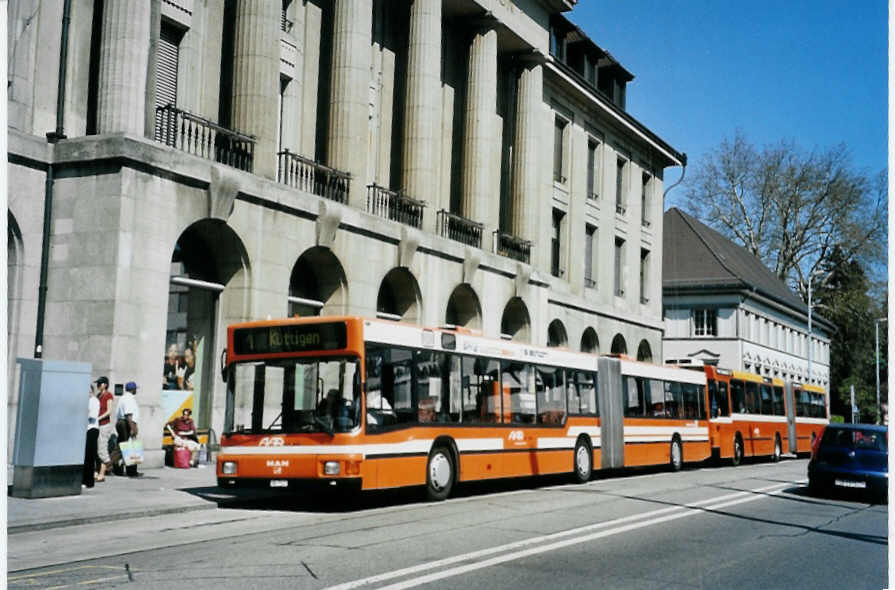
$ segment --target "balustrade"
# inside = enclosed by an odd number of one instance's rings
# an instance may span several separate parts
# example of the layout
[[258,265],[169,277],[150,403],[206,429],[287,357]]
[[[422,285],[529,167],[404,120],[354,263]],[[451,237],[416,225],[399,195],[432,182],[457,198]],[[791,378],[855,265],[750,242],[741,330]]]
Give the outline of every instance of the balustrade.
[[206,159],[213,160],[244,171],[253,172],[255,137],[230,130],[199,116],[177,108],[170,104],[156,108],[155,137],[156,141]]

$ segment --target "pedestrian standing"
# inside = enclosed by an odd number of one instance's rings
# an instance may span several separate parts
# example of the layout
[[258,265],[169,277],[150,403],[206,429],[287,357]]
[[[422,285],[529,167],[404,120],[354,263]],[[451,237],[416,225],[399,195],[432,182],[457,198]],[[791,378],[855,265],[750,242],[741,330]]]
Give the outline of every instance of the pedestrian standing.
[[[138,387],[136,383],[132,381],[126,384],[125,388],[125,392],[118,404],[116,415],[117,416],[116,427],[119,443],[138,437],[139,409],[136,397]],[[136,464],[126,466],[126,473],[128,477],[140,477],[143,473],[138,473]]]
[[114,395],[109,389],[109,381],[106,376],[102,376],[96,381],[97,393],[97,397],[99,404],[99,413],[98,422],[99,426],[98,447],[98,455],[100,462],[99,472],[95,480],[101,482],[105,480],[106,471],[111,469],[111,459],[109,451],[109,443],[113,430],[113,424],[111,418]]
[[89,392],[87,430],[82,485],[88,488],[93,488],[95,479],[95,469],[97,458],[97,442],[99,433],[98,424],[98,419],[100,406],[95,389],[92,384]]

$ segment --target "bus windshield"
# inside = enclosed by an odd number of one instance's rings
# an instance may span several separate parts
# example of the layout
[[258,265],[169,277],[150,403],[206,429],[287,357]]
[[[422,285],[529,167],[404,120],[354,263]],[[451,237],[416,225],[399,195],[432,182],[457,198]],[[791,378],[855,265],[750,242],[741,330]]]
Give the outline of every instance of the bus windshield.
[[299,358],[238,363],[234,369],[229,387],[225,428],[228,432],[249,433],[294,433],[325,432],[331,434],[350,431],[360,425],[360,380],[359,363],[356,358],[325,357],[321,358]]

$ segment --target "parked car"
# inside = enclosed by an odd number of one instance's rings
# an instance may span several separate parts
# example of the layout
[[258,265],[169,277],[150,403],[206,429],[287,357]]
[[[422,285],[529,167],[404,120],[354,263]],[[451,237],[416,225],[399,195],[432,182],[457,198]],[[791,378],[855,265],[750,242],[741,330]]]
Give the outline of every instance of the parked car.
[[887,501],[888,477],[887,427],[867,424],[828,424],[812,450],[812,454],[808,467],[809,488],[814,494],[834,490],[851,490],[862,491],[883,502]]

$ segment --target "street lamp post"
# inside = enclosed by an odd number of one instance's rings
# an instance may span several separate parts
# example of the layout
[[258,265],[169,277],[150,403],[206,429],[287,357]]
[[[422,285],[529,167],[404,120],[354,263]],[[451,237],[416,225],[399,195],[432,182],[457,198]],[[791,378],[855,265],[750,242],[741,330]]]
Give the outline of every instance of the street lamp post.
[[878,415],[878,421],[882,424],[882,414],[880,400],[879,356],[879,324],[882,322],[887,322],[887,318],[878,318],[875,322],[875,345],[876,371],[876,404]]
[[807,382],[811,383],[811,370],[812,348],[812,282],[814,274],[812,272],[808,277],[808,348],[807,352],[808,374]]

